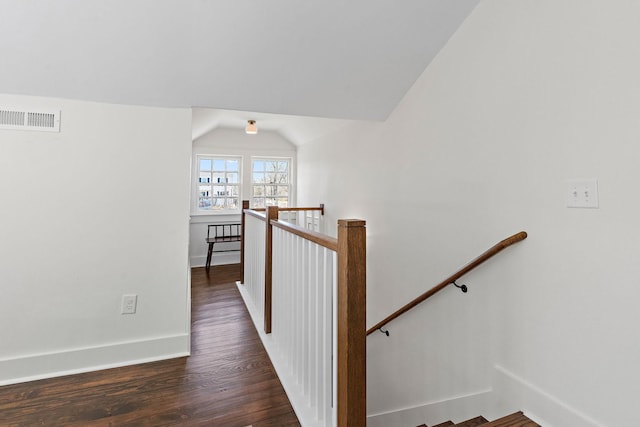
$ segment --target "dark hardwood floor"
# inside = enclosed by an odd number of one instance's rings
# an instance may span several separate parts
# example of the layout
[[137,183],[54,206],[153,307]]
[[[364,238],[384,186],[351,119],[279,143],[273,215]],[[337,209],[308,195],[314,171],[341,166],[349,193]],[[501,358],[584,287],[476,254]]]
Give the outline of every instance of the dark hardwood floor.
[[189,357],[0,387],[0,426],[182,426],[300,426],[296,417],[249,317],[234,282],[240,277],[239,265],[212,267],[209,280],[203,267],[192,269],[192,355]]

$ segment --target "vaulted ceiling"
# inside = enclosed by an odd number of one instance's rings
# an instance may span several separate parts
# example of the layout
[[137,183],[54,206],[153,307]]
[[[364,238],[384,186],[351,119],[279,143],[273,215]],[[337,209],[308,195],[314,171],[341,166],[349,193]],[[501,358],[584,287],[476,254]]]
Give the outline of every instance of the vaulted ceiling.
[[344,119],[384,120],[406,92],[480,0],[326,0],[322,1],[276,0],[0,0],[0,93],[46,96],[124,104],[171,107],[198,107]]

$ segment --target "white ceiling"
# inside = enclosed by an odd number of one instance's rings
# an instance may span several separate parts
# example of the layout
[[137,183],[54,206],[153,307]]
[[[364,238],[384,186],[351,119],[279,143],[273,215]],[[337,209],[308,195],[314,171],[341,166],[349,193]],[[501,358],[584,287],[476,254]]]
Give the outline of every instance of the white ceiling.
[[326,0],[322,1],[284,0],[0,0],[0,93],[48,96],[113,103],[171,107],[198,107],[344,119],[383,120],[480,0]]
[[274,131],[298,145],[343,126],[346,120],[384,120],[480,0],[350,0],[346,1],[260,0],[58,0],[54,2],[39,0],[0,0],[0,93],[46,96],[113,103],[167,107],[193,107],[193,139],[218,127],[243,128],[247,119],[256,119],[261,131]]

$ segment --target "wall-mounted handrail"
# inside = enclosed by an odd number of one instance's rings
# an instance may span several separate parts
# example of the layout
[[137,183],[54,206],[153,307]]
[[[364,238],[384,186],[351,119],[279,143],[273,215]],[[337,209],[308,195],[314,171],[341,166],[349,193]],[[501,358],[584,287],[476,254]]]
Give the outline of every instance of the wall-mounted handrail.
[[506,248],[514,244],[523,240],[527,237],[527,233],[523,231],[511,236],[499,242],[449,277],[441,282],[437,285],[413,300],[367,330],[367,336],[380,329],[387,324],[426,300],[444,288],[489,259]]

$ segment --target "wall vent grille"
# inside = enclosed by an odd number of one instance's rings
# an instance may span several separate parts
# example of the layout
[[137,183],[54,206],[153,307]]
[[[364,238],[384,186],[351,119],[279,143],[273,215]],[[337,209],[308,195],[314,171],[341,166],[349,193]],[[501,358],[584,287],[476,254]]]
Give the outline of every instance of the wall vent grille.
[[5,108],[0,107],[0,129],[15,130],[24,130],[39,131],[56,132],[60,132],[60,111],[39,111]]

